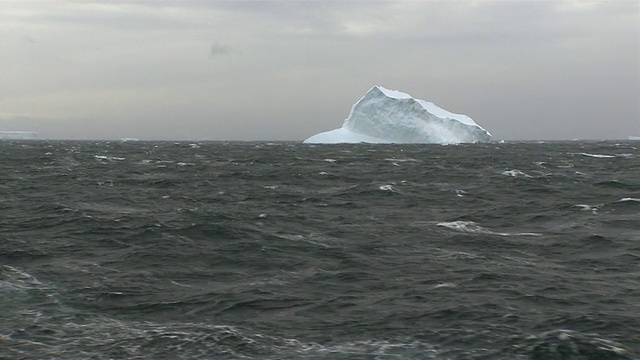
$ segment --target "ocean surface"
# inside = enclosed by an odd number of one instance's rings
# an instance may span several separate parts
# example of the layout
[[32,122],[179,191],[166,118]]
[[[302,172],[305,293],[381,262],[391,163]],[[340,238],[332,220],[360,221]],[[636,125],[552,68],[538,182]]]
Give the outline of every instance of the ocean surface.
[[525,359],[640,359],[640,142],[582,142],[496,143],[452,146],[426,145],[309,145],[290,143],[0,141],[0,359]]

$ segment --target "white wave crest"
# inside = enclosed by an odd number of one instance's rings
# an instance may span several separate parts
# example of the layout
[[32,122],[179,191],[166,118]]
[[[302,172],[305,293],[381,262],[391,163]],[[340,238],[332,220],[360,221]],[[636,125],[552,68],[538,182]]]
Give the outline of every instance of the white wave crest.
[[454,221],[452,222],[441,222],[436,225],[438,226],[445,227],[453,230],[466,233],[485,234],[504,236],[540,236],[543,234],[526,232],[520,233],[507,233],[495,232],[481,226],[474,222],[470,221]]
[[505,171],[501,173],[503,175],[515,177],[519,177],[532,178],[532,176],[525,173],[519,170],[515,169],[511,170]]
[[590,211],[595,214],[596,212],[597,214],[598,207],[585,204],[577,204],[573,206],[579,208],[580,208],[581,211]]
[[616,156],[612,155],[597,154],[583,153],[578,153],[578,155],[579,155],[596,158],[613,158]]
[[397,192],[397,190],[394,186],[390,184],[385,184],[387,185],[383,185],[379,186],[379,189],[383,191]]
[[121,157],[110,156],[97,155],[93,156],[98,160],[115,161],[121,161],[126,159]]

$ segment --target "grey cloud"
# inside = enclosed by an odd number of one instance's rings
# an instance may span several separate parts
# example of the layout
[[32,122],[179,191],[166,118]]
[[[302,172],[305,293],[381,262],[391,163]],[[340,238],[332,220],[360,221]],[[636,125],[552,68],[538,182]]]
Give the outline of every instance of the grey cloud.
[[[67,2],[21,3],[25,11],[0,13],[0,32],[9,34],[0,47],[1,82],[0,118],[9,114],[25,114],[35,118],[51,116],[51,121],[29,123],[36,132],[39,126],[52,134],[94,137],[185,138],[200,136],[211,139],[298,139],[339,126],[351,107],[372,84],[379,84],[429,100],[451,111],[468,114],[500,139],[619,138],[639,134],[640,47],[637,15],[640,8],[636,1],[598,2],[595,7],[577,8],[583,2],[517,1],[175,1],[162,0],[151,2],[81,2],[70,7]],[[31,45],[21,38],[26,32],[39,42]],[[83,130],[62,118],[89,124]]]
[[21,20],[30,24],[36,23],[53,27],[57,26],[76,27],[84,30],[97,27],[109,28],[122,31],[177,31],[195,28],[202,25],[193,19],[197,19],[202,15],[196,12],[196,16],[190,17],[182,17],[174,16],[174,12],[183,9],[187,6],[196,7],[200,2],[186,2],[182,3],[157,1],[151,2],[127,1],[118,2],[108,1],[72,1],[68,3],[69,7],[62,6],[54,1],[25,4],[25,8],[32,7],[32,11],[0,13],[0,20]]
[[232,49],[228,46],[223,44],[217,43],[215,43],[211,45],[210,49],[210,53],[211,57],[216,57],[230,54],[231,50]]

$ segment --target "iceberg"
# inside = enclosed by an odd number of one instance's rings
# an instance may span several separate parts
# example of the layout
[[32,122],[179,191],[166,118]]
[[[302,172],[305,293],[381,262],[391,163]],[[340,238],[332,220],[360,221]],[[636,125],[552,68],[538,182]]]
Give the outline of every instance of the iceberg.
[[448,144],[486,142],[490,141],[491,134],[466,115],[455,114],[441,108],[430,102],[418,99],[400,91],[390,90],[380,86],[373,86],[352,108],[348,117],[344,122],[341,128],[317,134],[305,139],[304,143],[316,144],[323,143],[421,143]]
[[34,140],[38,138],[37,133],[32,131],[0,131],[0,140]]

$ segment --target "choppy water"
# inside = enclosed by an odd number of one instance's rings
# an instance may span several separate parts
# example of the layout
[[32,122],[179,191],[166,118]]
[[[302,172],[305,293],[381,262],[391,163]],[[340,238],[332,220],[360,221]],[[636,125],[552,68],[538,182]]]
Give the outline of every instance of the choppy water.
[[640,153],[637,142],[609,143],[516,143],[449,146],[311,146],[299,144],[201,143],[11,142],[0,142],[0,358],[188,359],[637,359],[640,345]]

